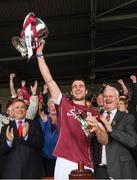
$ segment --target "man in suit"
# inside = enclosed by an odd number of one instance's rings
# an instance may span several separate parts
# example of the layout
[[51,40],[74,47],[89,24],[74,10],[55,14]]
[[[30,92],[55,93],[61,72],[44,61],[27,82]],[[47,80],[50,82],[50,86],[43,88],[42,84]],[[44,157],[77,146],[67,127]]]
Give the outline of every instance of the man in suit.
[[25,119],[26,113],[26,109],[25,102],[22,100],[16,99],[13,103],[14,120],[10,121],[9,125],[4,126],[2,129],[1,134],[0,145],[2,158],[4,162],[2,170],[2,178],[11,179],[21,179],[23,178],[28,179],[33,178],[31,179],[41,178],[42,176],[42,166],[41,149],[43,145],[43,140],[42,131],[40,127],[38,122],[34,120],[29,120]]
[[101,153],[102,153],[101,161],[95,168],[95,178],[99,179],[110,178],[110,177],[116,179],[136,179],[137,177],[137,169],[135,165],[134,161],[130,152],[130,149],[135,147],[136,145],[137,147],[137,134],[135,128],[135,120],[134,116],[124,112],[121,112],[117,110],[119,98],[119,94],[117,90],[113,87],[106,87],[104,91],[103,92],[104,102],[104,106],[105,110],[102,116],[101,115],[101,119],[105,126],[109,136],[109,141],[107,145],[103,145]]

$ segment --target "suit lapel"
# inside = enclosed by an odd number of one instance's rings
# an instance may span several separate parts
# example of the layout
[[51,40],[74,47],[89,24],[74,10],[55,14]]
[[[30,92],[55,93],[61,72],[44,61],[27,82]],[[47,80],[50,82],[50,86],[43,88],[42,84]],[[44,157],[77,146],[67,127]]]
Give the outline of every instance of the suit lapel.
[[14,120],[10,122],[10,127],[13,128],[14,136],[15,140],[18,136],[18,132],[15,120]]
[[123,117],[124,115],[124,113],[119,111],[117,111],[115,115],[111,124],[113,127],[117,126],[118,123],[119,125],[119,123]]
[[11,121],[10,122],[10,127],[14,129],[17,129],[15,120]]

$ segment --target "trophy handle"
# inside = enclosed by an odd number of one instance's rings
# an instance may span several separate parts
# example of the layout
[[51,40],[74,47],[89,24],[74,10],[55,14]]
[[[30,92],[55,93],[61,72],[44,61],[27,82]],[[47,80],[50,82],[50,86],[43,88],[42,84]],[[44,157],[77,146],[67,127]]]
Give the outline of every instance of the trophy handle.
[[26,54],[27,53],[27,49],[26,44],[24,40],[16,36],[12,37],[11,40],[12,44],[17,50],[18,51],[21,53]]
[[24,20],[23,25],[24,25],[27,20],[30,16],[34,16],[36,15],[32,12],[28,13]]

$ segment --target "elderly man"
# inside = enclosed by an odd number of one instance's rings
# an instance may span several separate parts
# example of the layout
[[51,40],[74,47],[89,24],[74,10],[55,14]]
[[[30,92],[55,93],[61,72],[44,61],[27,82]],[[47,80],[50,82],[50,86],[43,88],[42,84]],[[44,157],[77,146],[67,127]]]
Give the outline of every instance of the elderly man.
[[137,136],[135,128],[135,117],[127,113],[118,111],[117,109],[119,100],[119,92],[114,87],[110,87],[110,86],[105,88],[103,93],[104,101],[104,107],[105,111],[101,117],[101,119],[104,124],[109,135],[109,141],[107,145],[103,146],[102,151],[102,156],[100,164],[97,165],[95,169],[95,178],[100,179],[110,178],[110,177],[114,179],[136,179],[137,177],[137,170],[131,154],[130,152],[130,148],[137,146]]

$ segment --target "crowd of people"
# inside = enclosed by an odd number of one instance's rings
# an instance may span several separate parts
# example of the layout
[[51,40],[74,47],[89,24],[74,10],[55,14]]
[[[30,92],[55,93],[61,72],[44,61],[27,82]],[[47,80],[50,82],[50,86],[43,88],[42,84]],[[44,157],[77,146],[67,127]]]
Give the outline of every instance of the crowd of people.
[[73,79],[71,85],[71,91],[69,95],[64,95],[57,84],[54,80],[46,63],[46,60],[43,55],[44,42],[41,41],[36,51],[38,66],[44,82],[43,91],[38,95],[37,89],[39,84],[35,80],[34,85],[30,86],[30,90],[27,90],[26,81],[22,79],[20,88],[16,90],[15,88],[14,81],[16,74],[11,73],[9,77],[9,82],[11,97],[6,106],[6,115],[1,113],[0,116],[0,174],[0,178],[13,179],[20,179],[24,178],[29,179],[39,179],[43,177],[54,177],[55,180],[67,180],[71,171],[77,168],[79,162],[83,160],[85,169],[89,169],[93,172],[95,179],[137,179],[137,158],[136,154],[137,148],[137,116],[136,112],[137,102],[137,79],[135,75],[130,76],[132,86],[130,92],[122,79],[117,80],[121,87],[122,88],[118,89],[109,84],[103,84],[99,92],[92,98],[88,98],[88,91],[84,79],[80,77]]

